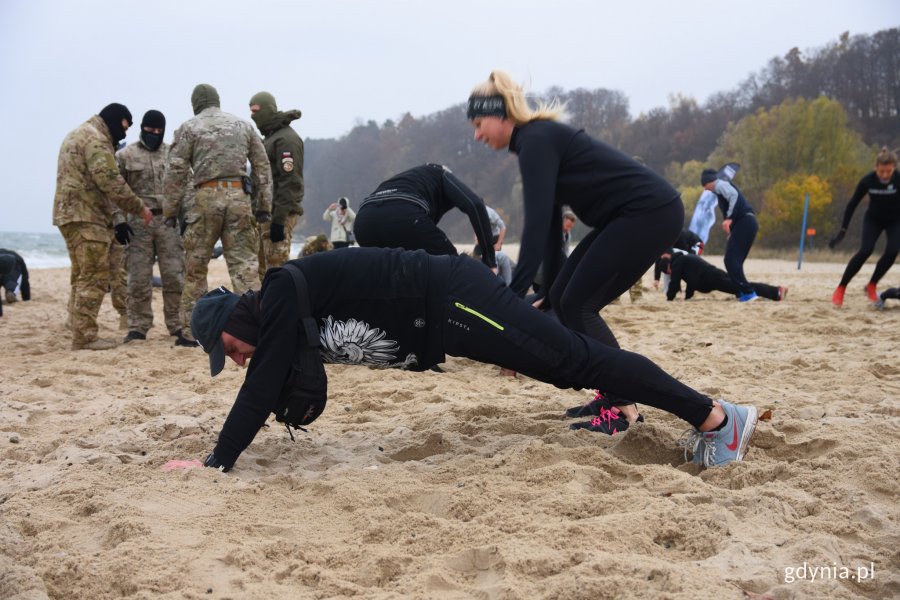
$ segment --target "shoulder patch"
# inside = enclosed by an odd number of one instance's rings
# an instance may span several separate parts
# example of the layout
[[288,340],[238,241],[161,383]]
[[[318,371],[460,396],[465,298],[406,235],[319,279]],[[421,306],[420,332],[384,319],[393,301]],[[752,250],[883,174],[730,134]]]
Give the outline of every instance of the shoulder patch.
[[293,162],[291,161],[285,161],[283,164],[283,170],[286,172],[292,172],[294,168]]

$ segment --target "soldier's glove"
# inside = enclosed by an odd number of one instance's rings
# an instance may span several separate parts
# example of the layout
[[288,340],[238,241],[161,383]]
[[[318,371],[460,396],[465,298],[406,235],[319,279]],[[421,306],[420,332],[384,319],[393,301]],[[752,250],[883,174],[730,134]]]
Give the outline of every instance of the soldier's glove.
[[124,246],[129,244],[134,234],[133,230],[128,223],[123,222],[114,227],[116,240],[119,244]]
[[265,223],[271,221],[271,214],[267,212],[258,212],[260,213],[256,213],[256,218],[258,223]]
[[283,241],[285,237],[284,225],[272,222],[270,226],[270,238],[271,242],[276,243]]
[[165,225],[169,227],[174,229],[177,225],[177,218],[175,217],[168,217],[165,221]]
[[834,249],[836,245],[840,243],[844,238],[846,234],[846,229],[842,229],[829,241],[828,245],[830,249]]

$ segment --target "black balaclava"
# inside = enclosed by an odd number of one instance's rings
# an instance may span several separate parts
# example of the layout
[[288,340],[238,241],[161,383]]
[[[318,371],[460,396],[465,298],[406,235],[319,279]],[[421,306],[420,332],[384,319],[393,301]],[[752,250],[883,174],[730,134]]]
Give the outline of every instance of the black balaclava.
[[194,89],[192,93],[191,99],[194,116],[198,114],[203,110],[210,107],[220,107],[220,99],[217,91],[212,85],[206,84],[198,84]]
[[[164,137],[166,122],[164,114],[157,110],[148,110],[144,115],[141,124],[140,140],[150,151],[156,151],[162,143]],[[159,134],[151,133],[144,130],[144,127],[158,128],[163,131]]]
[[280,118],[275,99],[271,93],[263,91],[254,95],[250,100],[250,105],[259,105],[259,110],[250,115],[262,134],[271,131],[279,124]]
[[250,290],[243,294],[236,305],[223,330],[238,339],[254,346],[258,345],[260,322],[260,312],[257,292]]
[[133,123],[131,114],[127,107],[121,104],[115,103],[111,103],[102,109],[99,114],[107,126],[112,137],[114,149],[125,138],[126,134],[121,122],[124,118],[128,121],[129,127]]

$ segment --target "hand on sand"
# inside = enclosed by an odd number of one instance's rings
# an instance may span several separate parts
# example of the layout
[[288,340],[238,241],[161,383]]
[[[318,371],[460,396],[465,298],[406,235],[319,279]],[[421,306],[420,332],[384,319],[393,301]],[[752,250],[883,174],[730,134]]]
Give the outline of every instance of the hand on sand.
[[188,460],[172,460],[165,463],[162,468],[166,471],[199,468],[203,467],[202,461],[195,459],[190,459]]

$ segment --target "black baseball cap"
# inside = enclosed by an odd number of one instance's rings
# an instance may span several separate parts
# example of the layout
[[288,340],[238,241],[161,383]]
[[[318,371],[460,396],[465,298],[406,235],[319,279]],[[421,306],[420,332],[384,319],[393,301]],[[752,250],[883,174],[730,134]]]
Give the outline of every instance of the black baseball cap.
[[221,335],[240,297],[223,286],[206,294],[197,301],[193,309],[191,317],[191,330],[194,336],[200,343],[204,351],[209,354],[211,376],[215,376],[224,368],[225,356]]

